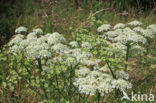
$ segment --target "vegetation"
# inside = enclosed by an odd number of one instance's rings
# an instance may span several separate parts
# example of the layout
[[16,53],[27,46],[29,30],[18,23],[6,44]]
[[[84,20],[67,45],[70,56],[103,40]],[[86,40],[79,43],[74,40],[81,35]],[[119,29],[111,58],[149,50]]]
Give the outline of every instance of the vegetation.
[[[33,0],[25,0],[21,1],[13,0],[8,1],[10,2],[2,1],[1,6],[0,35],[0,102],[5,103],[139,103],[146,103],[151,102],[155,103],[156,87],[155,89],[156,81],[156,31],[155,0],[136,0],[137,2],[133,0],[39,0],[41,1]],[[137,95],[136,100],[131,97],[133,93]],[[124,100],[125,93],[129,98]],[[146,94],[142,100],[142,94]]]

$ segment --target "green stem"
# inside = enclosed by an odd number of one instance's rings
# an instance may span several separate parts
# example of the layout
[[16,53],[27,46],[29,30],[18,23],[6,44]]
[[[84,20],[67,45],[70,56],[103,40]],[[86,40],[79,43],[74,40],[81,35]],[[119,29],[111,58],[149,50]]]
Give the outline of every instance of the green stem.
[[[112,69],[108,62],[108,61],[105,62],[107,63],[109,70],[110,68],[110,71],[114,79],[118,79],[117,78]],[[119,93],[120,93],[122,92],[118,89],[115,89],[116,95],[118,99]]]
[[113,71],[108,62],[108,61],[105,62],[107,63],[109,70],[110,68],[110,71],[114,79],[116,79],[116,77]]
[[38,62],[38,66],[41,73],[42,69],[41,59],[39,59],[41,58],[37,59]]
[[128,65],[129,53],[130,48],[130,44],[126,44],[127,48],[126,53],[126,59],[125,57],[126,62],[125,67],[125,71],[127,72]]
[[98,94],[98,98],[97,96],[98,100],[98,103],[100,103],[100,96],[101,98],[99,91]]
[[[59,89],[59,86],[57,74],[56,74],[55,78],[56,77],[57,88]],[[60,103],[60,95],[58,95],[58,99],[59,101],[58,102]]]

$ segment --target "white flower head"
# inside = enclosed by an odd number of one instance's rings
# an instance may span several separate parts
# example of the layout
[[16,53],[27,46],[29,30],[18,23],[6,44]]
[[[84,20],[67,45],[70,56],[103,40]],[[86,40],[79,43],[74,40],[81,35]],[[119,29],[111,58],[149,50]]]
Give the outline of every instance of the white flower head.
[[46,43],[41,42],[37,40],[36,41],[30,42],[28,46],[27,45],[26,50],[28,57],[35,58],[49,58],[51,56],[51,52],[49,50],[50,46],[49,48],[49,45]]
[[146,39],[142,36],[138,34],[138,33],[134,31],[129,28],[124,28],[126,29],[123,29],[122,35],[120,35],[114,39],[114,41],[119,42],[125,45],[125,44],[129,43],[133,43],[131,44],[136,43],[145,43],[146,41]]
[[72,66],[70,65],[75,66],[77,63],[74,57],[70,56],[66,58],[68,59],[65,60],[65,62],[68,66]]
[[78,45],[77,41],[72,41],[68,44],[73,47],[78,47]]
[[142,23],[136,20],[133,21],[128,23],[128,25],[133,26],[138,26],[142,25]]
[[67,40],[62,36],[64,35],[62,35],[57,32],[51,34],[47,34],[48,42],[48,44],[52,45],[60,43],[63,43]]
[[82,49],[83,48],[92,49],[92,45],[88,42],[85,42],[81,44]]
[[24,39],[24,35],[18,34],[17,35],[16,34],[10,42],[9,41],[9,46],[16,45],[17,45]]
[[37,36],[35,32],[32,32],[28,34],[27,37],[26,37],[29,42],[36,41],[37,40]]
[[82,63],[82,64],[90,66],[94,66],[94,68],[98,68],[99,66],[98,65],[101,61],[101,59],[89,59],[91,60],[87,60]]
[[138,27],[133,28],[133,30],[137,32],[142,33],[144,32],[144,29],[143,28],[138,26]]
[[152,30],[148,29],[147,29],[143,31],[142,35],[148,38],[154,38],[155,35],[154,35]]
[[56,53],[64,53],[70,49],[67,47],[67,46],[60,43],[57,44],[53,46],[52,45],[52,50],[56,51]]
[[[90,58],[93,56],[92,53],[88,52],[83,52],[79,53],[76,53],[79,55],[76,55],[76,57],[77,62],[82,63],[82,64],[86,63],[89,59]],[[74,55],[75,57],[75,54],[73,54]]]
[[[123,90],[128,89],[130,89],[132,87],[131,83],[128,83],[130,82],[124,80],[121,78],[117,79],[117,80],[115,79],[110,75],[97,70],[91,70],[87,68],[83,67],[81,68],[80,69],[76,71],[76,75],[78,75],[78,76],[75,80],[73,84],[76,86],[78,86],[79,92],[83,94],[91,95],[91,96],[96,94],[97,91],[100,92],[101,96],[103,96],[108,93],[112,92],[115,88],[122,89],[120,90],[125,89]],[[125,78],[127,78],[127,77],[126,73],[123,73]],[[120,75],[122,73],[121,71]]]
[[118,34],[116,32],[112,31],[107,31],[109,32],[104,33],[104,35],[102,36],[104,39],[113,41],[116,36],[117,38]]
[[113,29],[123,29],[126,25],[122,23],[119,23],[115,25]]
[[155,33],[156,35],[156,24],[152,24],[152,25],[147,26],[147,29],[152,31],[154,35]]
[[116,77],[119,78],[125,79],[128,80],[129,78],[129,77],[128,73],[127,73],[122,70],[123,71],[119,71],[115,73]]
[[15,30],[16,35],[17,34],[19,34],[23,32],[27,32],[27,28],[23,26],[21,26],[19,27]]
[[152,24],[152,25],[147,26],[147,29],[156,29],[156,24]]
[[25,39],[23,40],[19,43],[19,45],[20,47],[25,48],[29,45],[29,42]]
[[126,81],[122,79],[117,79],[119,80],[114,80],[112,85],[114,89],[115,88],[120,89],[120,90],[124,90],[132,88],[132,84],[127,81]]
[[109,70],[107,65],[104,66],[99,69],[99,71],[104,72],[110,72],[110,70]]
[[47,50],[43,50],[39,51],[39,56],[41,59],[44,58],[50,58],[51,56],[51,52],[50,52]]
[[80,67],[80,69],[75,71],[75,73],[79,76],[84,76],[90,73],[90,72],[89,68],[84,67]]
[[43,33],[42,29],[40,28],[36,28],[38,29],[33,29],[33,33],[34,31],[37,35],[38,34],[42,35]]
[[9,48],[9,53],[13,53],[14,55],[18,52],[20,52],[19,46],[15,45]]
[[97,30],[99,32],[107,31],[111,29],[111,25],[109,24],[104,24],[100,26]]

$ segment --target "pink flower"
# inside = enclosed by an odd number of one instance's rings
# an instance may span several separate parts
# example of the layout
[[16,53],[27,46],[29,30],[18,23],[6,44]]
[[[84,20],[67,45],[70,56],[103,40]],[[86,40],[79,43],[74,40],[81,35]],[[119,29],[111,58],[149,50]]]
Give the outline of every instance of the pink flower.
[[85,24],[88,26],[90,26],[90,23],[88,22]]
[[55,17],[53,21],[55,24],[57,21],[57,19]]

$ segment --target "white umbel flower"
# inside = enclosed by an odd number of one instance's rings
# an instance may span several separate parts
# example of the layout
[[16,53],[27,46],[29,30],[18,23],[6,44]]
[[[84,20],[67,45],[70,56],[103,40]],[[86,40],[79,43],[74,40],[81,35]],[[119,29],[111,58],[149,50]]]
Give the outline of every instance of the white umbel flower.
[[151,24],[153,25],[149,25],[147,28],[147,29],[152,31],[154,35],[155,33],[156,35],[156,24]]
[[91,49],[92,47],[92,46],[89,42],[85,42],[81,44],[81,47],[84,48]]
[[138,27],[133,28],[133,30],[137,32],[142,33],[144,32],[144,29],[143,28],[138,26]]
[[37,36],[35,32],[32,32],[28,34],[26,38],[29,42],[36,41],[37,40]]
[[9,52],[13,53],[14,54],[18,53],[16,52],[20,52],[24,51],[24,49],[28,44],[28,43],[25,39],[24,41],[24,36],[20,34],[16,34],[18,35],[14,35],[16,36],[10,41],[8,45],[9,45],[10,49],[9,47]]
[[37,41],[30,42],[28,46],[27,45],[26,50],[28,57],[35,58],[49,58],[51,55],[49,50],[50,48],[48,44],[47,43],[43,43],[37,40]]
[[110,72],[110,71],[107,66],[107,65],[104,66],[99,69],[99,71],[104,72]]
[[142,23],[136,20],[133,21],[128,23],[128,25],[133,26],[138,26],[142,25]]
[[[90,52],[83,52],[79,53],[76,57],[77,62],[84,64],[85,63],[89,60],[89,58],[93,56]],[[74,55],[75,57],[75,54]]]
[[128,80],[129,78],[129,77],[128,73],[127,73],[122,70],[123,71],[119,71],[115,73],[116,77],[119,78],[125,79]]
[[154,35],[152,30],[148,29],[147,29],[143,31],[142,35],[148,38],[154,38],[155,35]]
[[115,43],[113,43],[111,44],[113,52],[114,51],[119,50],[122,54],[126,54],[126,51],[127,47],[126,46],[119,42]]
[[97,30],[99,32],[107,31],[111,29],[111,25],[109,24],[104,24],[100,26]]
[[102,61],[99,59],[95,59],[97,60],[84,60],[82,63],[82,64],[90,66],[96,66]]
[[47,34],[48,42],[48,44],[52,45],[60,43],[64,43],[66,40],[62,35],[57,32],[51,34]]
[[68,44],[72,47],[78,47],[78,45],[77,41],[72,41]]
[[24,36],[20,34],[16,34],[18,35],[15,35],[11,41],[9,42],[9,46],[16,45],[18,45],[22,40],[23,42]]
[[115,25],[113,29],[123,29],[126,25],[122,23],[119,23]]
[[84,76],[88,74],[89,72],[90,74],[90,70],[89,69],[85,67],[81,67],[80,69],[75,71],[75,73],[79,76]]
[[14,55],[18,52],[20,52],[19,46],[15,45],[13,45],[13,46],[9,48],[9,53],[13,53]]
[[16,35],[17,34],[19,34],[23,32],[27,32],[27,28],[23,26],[21,26],[19,27],[15,30]]
[[118,34],[116,32],[112,31],[107,31],[109,32],[104,33],[104,35],[102,36],[104,39],[113,41],[116,36],[117,38]]
[[114,78],[110,75],[106,73],[99,71],[97,70],[99,69],[94,70],[90,70],[90,69],[85,67],[78,69],[76,72],[77,77],[76,77],[74,82],[73,84],[78,87],[80,93],[92,96],[93,95],[95,95],[97,91],[100,92],[101,96],[103,96],[108,93],[109,93],[116,89],[114,88],[123,89],[130,89],[132,86],[130,82],[129,84],[129,82],[122,79],[123,78],[116,79],[118,80],[114,79],[112,79]]
[[37,29],[33,29],[33,33],[34,31],[37,35],[38,34],[42,35],[43,33],[42,29],[40,28],[35,28]]
[[66,58],[68,59],[65,60],[65,63],[69,66],[75,66],[77,63],[74,57],[70,56]]
[[152,30],[156,29],[156,24],[153,24],[148,26],[147,25],[147,29],[154,29]]
[[142,36],[138,34],[138,33],[134,31],[129,28],[125,28],[125,30],[124,28],[122,34],[115,38],[114,41],[120,42],[121,43],[125,45],[125,44],[130,43],[145,43],[146,41],[146,39]]
[[43,50],[39,51],[39,56],[41,59],[44,58],[50,58],[51,56],[51,52],[50,52],[47,50]]
[[112,86],[115,88],[122,90],[128,89],[132,88],[132,84],[127,81],[126,81],[122,79],[117,79],[119,80],[114,80]]
[[67,46],[60,43],[57,44],[53,46],[52,45],[52,50],[56,51],[56,53],[64,53],[70,49],[67,47]]

